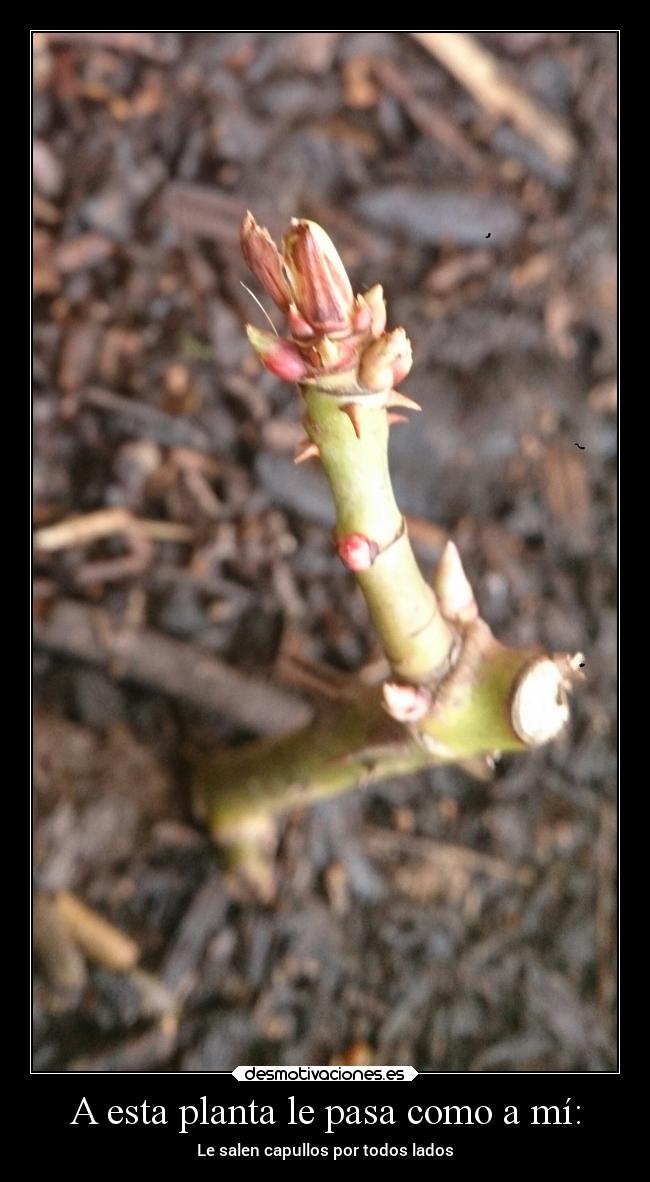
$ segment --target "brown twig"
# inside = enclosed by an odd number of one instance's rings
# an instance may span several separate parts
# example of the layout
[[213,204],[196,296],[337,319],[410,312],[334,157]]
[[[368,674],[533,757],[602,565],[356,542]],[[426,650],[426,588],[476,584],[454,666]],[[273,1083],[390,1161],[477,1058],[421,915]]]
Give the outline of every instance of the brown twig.
[[96,665],[108,667],[115,679],[136,682],[207,709],[219,712],[255,733],[276,734],[305,725],[312,712],[305,703],[260,678],[248,677],[195,647],[166,637],[152,630],[114,630],[108,616],[100,610],[69,600],[57,603],[46,620],[34,620],[34,641],[36,645]]
[[33,928],[34,948],[45,976],[52,988],[63,995],[70,994],[76,995],[84,988],[87,976],[84,960],[77,944],[70,934],[51,897],[44,892],[38,891],[34,894],[33,911]]
[[210,439],[203,429],[185,420],[174,416],[146,403],[119,395],[108,389],[99,387],[92,387],[78,393],[84,405],[116,415],[123,433],[153,440],[163,446],[175,447],[179,446],[205,453],[211,452]]
[[137,519],[126,509],[119,507],[99,510],[82,515],[67,518],[53,525],[42,527],[35,532],[34,539],[35,548],[40,551],[49,552],[90,544],[100,539],[122,533],[137,535],[155,541],[191,542],[195,534],[189,526],[172,522]]
[[463,132],[443,111],[436,108],[416,93],[407,78],[389,58],[378,58],[373,64],[373,71],[383,85],[403,106],[419,131],[441,145],[453,156],[462,162],[470,171],[477,172],[483,168],[483,162],[480,154]]
[[124,972],[133,968],[139,959],[140,951],[136,943],[111,923],[86,905],[73,894],[67,891],[61,891],[55,896],[54,904],[57,915],[69,937],[80,950],[90,961],[113,971]]
[[440,61],[475,98],[480,105],[497,119],[506,118],[516,125],[522,133],[536,141],[552,161],[559,165],[568,165],[576,154],[576,145],[573,137],[564,124],[527,94],[513,81],[507,77],[501,66],[491,53],[470,34],[453,32],[415,31],[411,35]]
[[165,191],[164,199],[167,212],[178,229],[192,235],[210,238],[230,244],[237,239],[239,225],[243,211],[241,199],[220,192],[214,188],[180,181],[170,182]]

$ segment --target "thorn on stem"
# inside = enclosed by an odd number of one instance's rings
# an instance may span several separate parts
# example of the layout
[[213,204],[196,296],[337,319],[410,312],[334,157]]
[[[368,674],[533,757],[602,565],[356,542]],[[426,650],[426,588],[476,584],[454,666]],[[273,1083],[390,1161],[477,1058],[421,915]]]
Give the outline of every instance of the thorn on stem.
[[417,411],[422,411],[421,406],[417,402],[396,390],[391,390],[388,397],[387,404],[388,407],[395,406],[399,406]]
[[294,457],[294,464],[300,464],[311,458],[320,458],[320,449],[316,444],[308,440],[306,440]]
[[389,412],[388,415],[388,421],[389,425],[396,425],[402,423],[408,423],[409,421],[408,417],[400,414]]
[[356,435],[357,439],[361,439],[361,428],[360,409],[357,403],[351,402],[352,403],[347,403],[341,407],[341,411],[349,417]]

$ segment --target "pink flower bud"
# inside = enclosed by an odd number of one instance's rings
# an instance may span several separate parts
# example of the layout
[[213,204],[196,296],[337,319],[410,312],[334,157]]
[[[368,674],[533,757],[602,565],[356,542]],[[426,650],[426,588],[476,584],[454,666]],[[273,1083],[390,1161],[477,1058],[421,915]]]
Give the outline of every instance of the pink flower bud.
[[296,345],[272,334],[249,325],[246,329],[249,341],[262,365],[268,370],[284,380],[291,381],[300,381],[309,373],[309,367]]
[[283,274],[282,261],[279,251],[265,228],[258,225],[251,212],[247,211],[240,228],[240,243],[243,256],[248,267],[281,310],[287,312],[290,300],[288,286]]
[[299,313],[315,332],[322,333],[345,331],[351,328],[354,309],[354,297],[352,288],[344,266],[330,238],[320,226],[312,221],[293,219],[291,228],[282,241],[285,272],[294,302]]
[[430,710],[432,699],[431,693],[427,687],[393,682],[385,682],[382,688],[384,707],[389,715],[397,721],[407,723],[414,723],[422,720]]
[[389,389],[398,382],[409,372],[412,362],[412,351],[410,342],[403,328],[398,328],[389,333],[384,333],[376,340],[369,344],[362,356],[359,371],[359,380],[366,389],[374,391]]
[[352,571],[357,572],[368,570],[373,564],[379,552],[377,543],[358,533],[353,533],[337,539],[336,548],[339,557],[346,567]]

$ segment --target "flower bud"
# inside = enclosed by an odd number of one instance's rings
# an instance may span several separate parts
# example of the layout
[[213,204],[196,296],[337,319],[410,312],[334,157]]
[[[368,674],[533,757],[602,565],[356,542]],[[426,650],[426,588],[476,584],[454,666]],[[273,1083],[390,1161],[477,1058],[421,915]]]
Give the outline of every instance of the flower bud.
[[377,391],[389,389],[403,379],[410,370],[412,363],[412,351],[410,342],[403,328],[398,328],[389,333],[384,333],[367,347],[362,356],[359,371],[359,380],[366,389]]
[[246,264],[279,308],[284,312],[288,311],[290,300],[288,287],[284,277],[281,256],[267,229],[258,225],[251,212],[247,211],[240,228],[240,245]]
[[354,309],[354,297],[352,288],[342,261],[329,237],[319,225],[311,221],[293,219],[291,228],[282,241],[285,272],[293,300],[299,313],[316,332],[325,333],[344,331],[351,327]]
[[249,341],[262,365],[268,370],[284,380],[291,381],[300,381],[308,374],[309,368],[298,348],[292,343],[267,332],[249,325],[246,329]]
[[386,303],[383,296],[383,287],[377,283],[364,294],[363,298],[371,313],[371,321],[370,326],[372,335],[375,339],[385,331],[387,315],[386,308]]
[[372,540],[359,533],[353,533],[337,539],[336,548],[340,559],[349,570],[356,572],[368,570],[374,562],[379,552],[378,544]]

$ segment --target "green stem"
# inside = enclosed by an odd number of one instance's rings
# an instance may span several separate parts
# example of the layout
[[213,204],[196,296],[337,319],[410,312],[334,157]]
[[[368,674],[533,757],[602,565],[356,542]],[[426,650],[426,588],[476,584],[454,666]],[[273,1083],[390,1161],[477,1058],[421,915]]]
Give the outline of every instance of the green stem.
[[279,738],[264,739],[206,757],[199,761],[194,782],[194,806],[197,817],[207,822],[215,836],[232,840],[271,813],[304,806],[389,776],[408,773],[432,763],[431,756],[390,720],[382,708],[379,690],[361,686],[356,701],[318,719],[302,730]]
[[536,648],[517,650],[499,644],[476,612],[447,619],[441,614],[435,594],[418,569],[391,484],[387,458],[388,424],[385,407],[364,404],[362,394],[354,395],[356,428],[344,409],[346,394],[305,384],[306,430],[318,449],[336,501],[336,539],[357,533],[377,544],[378,552],[370,567],[356,574],[396,678],[429,694],[430,708],[412,725],[400,725],[387,715],[379,688],[360,685],[354,699],[295,733],[211,755],[199,761],[194,784],[195,814],[207,823],[213,834],[244,860],[243,851],[255,849],[271,814],[307,804],[387,777],[409,773],[434,764],[457,762],[467,765],[502,751],[518,751],[554,736],[567,717],[561,699],[569,658],[547,658]]
[[355,533],[363,535],[377,544],[379,553],[370,569],[356,574],[372,618],[394,672],[407,681],[417,684],[433,679],[445,668],[454,640],[452,631],[440,614],[433,590],[425,581],[416,562],[401,513],[395,499],[388,466],[388,418],[384,407],[363,406],[362,397],[355,400],[359,437],[351,420],[342,410],[342,396],[307,385],[303,389],[307,411],[305,426],[310,438],[319,448],[321,460],[332,489],[336,510],[336,533],[339,538]]

